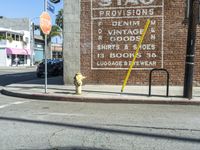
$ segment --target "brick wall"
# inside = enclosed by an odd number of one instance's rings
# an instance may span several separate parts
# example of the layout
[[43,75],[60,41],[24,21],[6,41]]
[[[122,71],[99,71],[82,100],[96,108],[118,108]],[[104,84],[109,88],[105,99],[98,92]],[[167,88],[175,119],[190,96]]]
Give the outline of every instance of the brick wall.
[[[87,77],[84,83],[91,84],[115,84],[122,85],[127,72],[128,66],[125,66],[125,61],[131,61],[133,58],[127,58],[127,54],[123,59],[122,57],[116,58],[111,57],[111,53],[118,53],[122,54],[126,53],[130,54],[135,52],[132,46],[137,44],[139,40],[131,41],[125,38],[121,41],[111,41],[112,36],[113,38],[119,37],[119,35],[111,35],[111,30],[126,30],[143,29],[146,21],[149,15],[151,20],[155,20],[157,24],[151,24],[143,42],[145,47],[149,44],[155,46],[155,49],[146,50],[142,49],[139,52],[142,56],[136,59],[136,61],[146,62],[156,62],[156,65],[148,65],[144,66],[135,64],[135,67],[132,71],[127,84],[134,85],[147,85],[149,81],[149,73],[151,68],[158,68],[162,67],[168,70],[170,75],[170,85],[183,85],[184,81],[185,58],[187,39],[187,25],[183,23],[185,15],[185,1],[181,0],[152,0],[152,4],[147,5],[143,4],[136,5],[130,4],[125,5],[123,0],[121,4],[116,2],[116,0],[112,0],[112,4],[103,7],[98,5],[101,0],[93,0],[91,5],[91,0],[82,0],[81,3],[80,42],[81,72]],[[197,33],[197,37],[195,55],[194,84],[195,86],[199,86],[200,82],[200,44],[199,35],[200,30],[198,26]],[[155,72],[153,75],[153,84],[158,84],[160,85],[165,84],[166,76],[164,72]],[[116,47],[111,50],[107,50],[105,47],[103,50],[98,50],[98,45],[113,45]],[[115,65],[106,66],[97,65],[99,61],[107,62],[111,61],[115,61]],[[119,25],[115,26],[115,22],[122,22],[135,21],[135,27],[130,22],[128,26]],[[127,34],[123,34],[122,37],[129,37],[134,35]],[[150,36],[156,34],[156,39],[151,39]],[[157,56],[149,58],[149,55],[153,55],[154,52]],[[117,62],[122,62],[123,65],[116,65]],[[115,45],[120,45],[118,50]],[[121,10],[126,10],[121,14],[120,15]],[[133,36],[141,36],[140,32],[139,34]],[[124,47],[127,43],[128,49]],[[117,10],[118,15],[115,14]],[[142,13],[143,17],[139,14]],[[91,6],[93,7],[91,12]]]

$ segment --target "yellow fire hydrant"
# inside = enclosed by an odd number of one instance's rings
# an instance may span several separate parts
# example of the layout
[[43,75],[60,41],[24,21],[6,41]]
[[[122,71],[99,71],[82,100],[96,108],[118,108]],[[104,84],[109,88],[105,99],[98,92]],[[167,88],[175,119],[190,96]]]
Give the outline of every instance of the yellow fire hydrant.
[[79,96],[82,92],[82,80],[86,78],[87,77],[83,76],[79,71],[78,74],[77,72],[74,78],[74,84],[76,88],[76,94],[79,94]]

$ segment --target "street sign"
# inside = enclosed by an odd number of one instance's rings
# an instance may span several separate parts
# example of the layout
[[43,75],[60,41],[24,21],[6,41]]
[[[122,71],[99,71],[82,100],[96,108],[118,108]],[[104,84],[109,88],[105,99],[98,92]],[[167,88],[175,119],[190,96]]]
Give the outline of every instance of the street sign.
[[43,33],[47,35],[48,34],[50,33],[52,25],[51,22],[51,17],[50,16],[47,12],[43,12],[40,17],[40,27]]
[[51,3],[47,2],[47,10],[54,14],[55,10],[55,8]]
[[50,2],[55,3],[59,3],[61,1],[59,0],[50,0]]

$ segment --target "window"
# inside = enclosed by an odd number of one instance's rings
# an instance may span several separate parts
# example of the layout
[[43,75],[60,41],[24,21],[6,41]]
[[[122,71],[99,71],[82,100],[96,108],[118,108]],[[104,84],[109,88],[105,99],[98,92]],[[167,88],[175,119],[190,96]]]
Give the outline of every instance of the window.
[[19,41],[19,35],[16,35],[16,41]]
[[10,42],[14,41],[13,40],[13,39],[10,33],[7,33],[6,39]]
[[23,36],[20,35],[20,41],[23,41]]
[[0,40],[4,40],[6,37],[6,33],[4,32],[0,32]]
[[16,34],[12,34],[12,39],[15,40],[16,40],[15,35]]
[[27,37],[25,37],[25,42],[28,43],[29,42],[29,38]]
[[7,37],[11,37],[11,34],[9,33],[7,33]]

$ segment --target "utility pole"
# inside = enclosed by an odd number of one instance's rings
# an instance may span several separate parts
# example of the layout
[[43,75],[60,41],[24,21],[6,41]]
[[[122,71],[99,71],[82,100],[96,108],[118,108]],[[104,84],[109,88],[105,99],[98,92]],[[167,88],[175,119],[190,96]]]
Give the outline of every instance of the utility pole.
[[195,53],[195,49],[196,31],[196,27],[198,22],[199,4],[199,0],[190,0],[189,7],[188,29],[187,44],[186,58],[185,65],[185,69],[184,86],[184,91],[183,95],[185,98],[192,99],[193,80],[194,60]]
[[34,34],[35,26],[33,22],[32,21],[31,27],[32,31],[31,29],[31,36],[32,40],[30,41],[32,41],[31,46],[31,66],[35,65],[34,64],[33,59],[34,47],[35,43],[34,36],[35,32]]
[[[44,54],[45,58],[44,56],[45,60],[45,93],[47,93],[47,34],[45,34],[45,56]],[[47,11],[47,0],[44,0],[44,7],[45,5],[44,10],[46,13]]]

